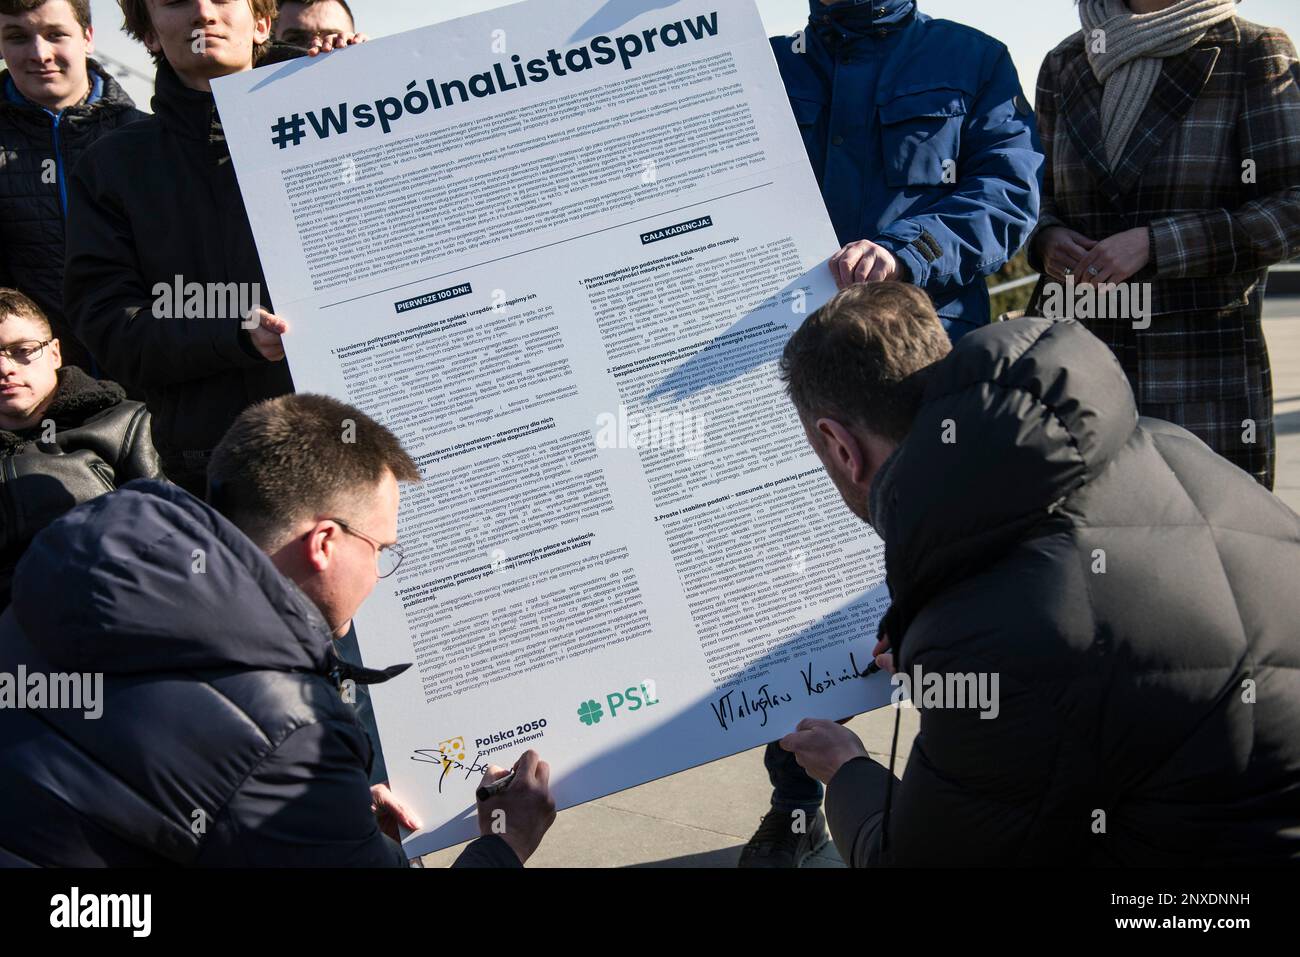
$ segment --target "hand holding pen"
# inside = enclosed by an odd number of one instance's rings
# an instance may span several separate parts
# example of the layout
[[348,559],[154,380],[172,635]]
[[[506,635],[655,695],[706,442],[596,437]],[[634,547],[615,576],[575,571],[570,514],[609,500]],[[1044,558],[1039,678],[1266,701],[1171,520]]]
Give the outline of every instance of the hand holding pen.
[[895,671],[894,657],[888,636],[882,636],[873,649],[873,660],[866,670],[869,675],[882,670],[892,675]]
[[556,816],[555,803],[549,787],[550,766],[534,751],[530,750],[523,754],[510,771],[493,765],[488,767],[476,793],[480,835],[498,835],[512,848],[522,864],[533,854]]

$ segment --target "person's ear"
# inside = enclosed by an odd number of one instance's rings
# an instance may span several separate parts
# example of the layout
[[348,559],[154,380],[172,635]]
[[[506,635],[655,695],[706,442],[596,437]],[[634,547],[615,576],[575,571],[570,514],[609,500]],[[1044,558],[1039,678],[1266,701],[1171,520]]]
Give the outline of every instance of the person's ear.
[[866,473],[867,465],[865,451],[855,435],[841,423],[831,418],[824,417],[816,420],[815,427],[825,446],[827,459],[834,462],[840,472],[854,482],[861,482]]
[[339,541],[339,527],[333,523],[321,521],[307,534],[305,542],[307,566],[317,573],[325,573],[334,557]]
[[264,16],[255,19],[254,34],[254,42],[256,46],[264,43],[270,38],[273,26],[273,18]]
[[57,370],[62,367],[61,346],[59,339],[53,337],[48,347],[51,352],[53,368]]
[[85,28],[86,50],[87,55],[94,54],[94,30],[93,25]]
[[161,55],[163,51],[162,45],[154,29],[151,26],[143,35],[142,40],[147,50],[154,55]]

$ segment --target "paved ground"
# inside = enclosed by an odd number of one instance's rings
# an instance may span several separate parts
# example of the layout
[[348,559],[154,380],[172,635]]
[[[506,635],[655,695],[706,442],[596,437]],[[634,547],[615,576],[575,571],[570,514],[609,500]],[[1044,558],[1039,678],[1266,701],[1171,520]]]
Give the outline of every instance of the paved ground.
[[[530,867],[734,867],[742,847],[766,809],[770,791],[759,748],[561,812]],[[1294,509],[1300,512],[1300,298],[1273,300],[1266,304],[1265,329],[1273,364],[1279,454],[1277,492]],[[888,708],[855,718],[850,724],[878,760],[888,762],[894,710]],[[900,734],[898,772],[902,770],[919,722],[916,710],[904,709]],[[843,867],[832,845],[828,845],[808,866]],[[460,851],[458,847],[424,857],[427,867],[447,866]]]
[[[767,808],[771,790],[763,765],[762,747],[561,812],[529,866],[574,867],[635,866],[660,867],[734,867],[742,848]],[[893,727],[894,709],[887,708],[855,718],[849,725],[860,736],[873,756],[887,764]],[[902,769],[917,727],[918,713],[910,708],[902,710],[898,771]],[[460,847],[425,856],[425,867],[447,866],[458,855]],[[831,844],[806,866],[843,867]]]

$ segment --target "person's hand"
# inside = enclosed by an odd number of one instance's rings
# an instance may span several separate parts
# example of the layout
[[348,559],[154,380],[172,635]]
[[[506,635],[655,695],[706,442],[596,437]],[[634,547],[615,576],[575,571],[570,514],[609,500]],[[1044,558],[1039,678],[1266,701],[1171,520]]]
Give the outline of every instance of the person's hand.
[[1045,271],[1050,276],[1063,282],[1071,272],[1078,277],[1080,263],[1098,243],[1071,229],[1061,226],[1053,226],[1044,230],[1038,240],[1040,254],[1043,261]]
[[877,643],[873,649],[872,655],[875,662],[882,670],[892,675],[895,671],[894,657],[888,636],[883,636]]
[[[258,306],[250,315],[245,325],[255,348],[268,361],[278,361],[283,359],[285,355],[282,338],[289,330],[288,322]],[[257,325],[251,325],[256,320]]]
[[[512,848],[521,862],[525,862],[536,850],[556,816],[555,802],[549,788],[550,765],[540,759],[536,751],[529,749],[514,765],[516,778],[503,792],[477,804],[480,835],[498,834]],[[493,765],[485,773],[480,785],[487,785],[507,774],[506,770]]]
[[355,34],[330,34],[323,36],[314,36],[311,45],[308,49],[308,56],[315,56],[341,49],[351,45],[367,42],[370,37],[361,33]]
[[846,245],[830,258],[829,266],[839,289],[856,283],[881,281],[897,279],[900,271],[895,256],[887,249],[865,239]]
[[371,787],[372,802],[371,809],[376,815],[381,831],[395,841],[401,841],[399,825],[413,831],[421,829],[422,825],[413,812],[397,799],[385,782]]
[[1150,236],[1148,227],[1138,227],[1111,236],[1097,243],[1079,263],[1077,271],[1077,281],[1099,285],[1124,282],[1146,266],[1150,257]]
[[797,726],[796,730],[782,738],[779,743],[782,748],[795,754],[797,763],[822,784],[828,784],[842,765],[857,757],[867,755],[867,751],[856,734],[837,722],[823,719],[804,718]]

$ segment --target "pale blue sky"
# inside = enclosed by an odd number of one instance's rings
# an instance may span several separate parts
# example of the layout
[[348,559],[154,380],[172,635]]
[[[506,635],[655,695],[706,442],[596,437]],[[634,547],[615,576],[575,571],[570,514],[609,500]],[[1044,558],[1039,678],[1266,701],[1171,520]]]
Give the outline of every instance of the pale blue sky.
[[[1037,71],[1044,55],[1063,38],[1078,28],[1077,14],[1072,0],[920,0],[920,8],[931,16],[955,20],[969,24],[1002,40],[1011,50],[1026,92],[1032,101]],[[385,35],[505,5],[494,0],[350,0],[360,28],[373,36]],[[100,48],[105,54],[151,77],[153,68],[143,48],[120,32],[121,15],[115,0],[92,0]],[[1245,19],[1284,28],[1293,38],[1300,38],[1300,4],[1293,0],[1243,0],[1240,13]],[[759,8],[770,33],[794,32],[807,20],[808,0],[758,0]],[[146,108],[151,95],[151,83],[127,76],[124,85],[141,106]]]

